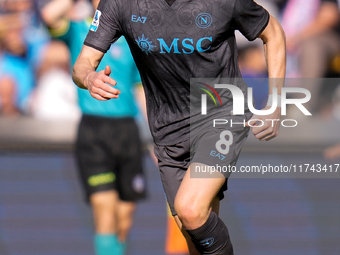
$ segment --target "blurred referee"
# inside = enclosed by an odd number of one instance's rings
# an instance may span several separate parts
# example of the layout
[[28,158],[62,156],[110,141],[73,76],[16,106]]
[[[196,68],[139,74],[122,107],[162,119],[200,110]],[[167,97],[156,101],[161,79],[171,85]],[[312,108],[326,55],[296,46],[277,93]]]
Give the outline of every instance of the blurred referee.
[[[87,91],[78,89],[79,104],[83,114],[80,122],[76,144],[76,156],[84,189],[93,209],[95,228],[95,249],[97,255],[120,255],[125,254],[127,237],[132,224],[136,201],[145,197],[145,183],[142,165],[142,152],[138,129],[134,119],[138,112],[134,96],[135,89],[139,95],[138,98],[144,99],[144,93],[141,86],[140,77],[125,39],[121,37],[102,60],[100,68],[104,69],[107,65],[112,66],[115,78],[121,85],[122,95],[119,100],[104,102],[93,99]],[[66,42],[70,50],[73,64],[81,50],[82,44],[91,25],[92,17],[76,21],[70,20],[68,14],[73,4],[71,0],[52,0],[43,8],[42,17],[49,27],[52,36]],[[92,1],[94,8],[98,6],[99,0]],[[106,69],[104,73],[108,77],[112,70]]]

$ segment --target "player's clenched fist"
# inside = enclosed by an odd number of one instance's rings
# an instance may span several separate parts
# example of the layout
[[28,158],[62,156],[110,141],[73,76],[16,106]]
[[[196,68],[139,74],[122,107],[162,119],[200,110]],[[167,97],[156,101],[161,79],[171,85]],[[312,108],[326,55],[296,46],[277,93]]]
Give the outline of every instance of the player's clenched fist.
[[111,70],[109,66],[106,66],[105,70],[104,70],[97,72],[93,71],[89,71],[86,76],[84,81],[84,85],[89,91],[92,97],[99,100],[104,101],[114,98],[118,98],[120,91],[112,86],[114,86],[117,84],[116,81],[109,76],[111,74]]
[[[246,127],[251,127],[253,133],[255,137],[261,141],[268,141],[278,136],[279,132],[280,123],[281,109],[282,108],[278,107],[277,108],[272,114],[261,116],[255,115],[246,123]],[[266,106],[263,110],[267,110],[271,107]]]

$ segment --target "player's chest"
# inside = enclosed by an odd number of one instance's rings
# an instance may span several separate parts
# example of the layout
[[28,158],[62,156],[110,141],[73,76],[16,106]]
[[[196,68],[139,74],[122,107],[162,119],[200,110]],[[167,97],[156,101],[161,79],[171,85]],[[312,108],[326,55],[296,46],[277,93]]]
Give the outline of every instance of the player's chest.
[[231,9],[225,5],[225,1],[211,0],[203,1],[177,0],[170,6],[163,0],[145,0],[143,1],[136,1],[139,5],[132,5],[126,10],[124,20],[124,31],[137,47],[145,54],[191,54],[195,52],[203,53],[209,51],[213,45],[223,41],[230,28]]

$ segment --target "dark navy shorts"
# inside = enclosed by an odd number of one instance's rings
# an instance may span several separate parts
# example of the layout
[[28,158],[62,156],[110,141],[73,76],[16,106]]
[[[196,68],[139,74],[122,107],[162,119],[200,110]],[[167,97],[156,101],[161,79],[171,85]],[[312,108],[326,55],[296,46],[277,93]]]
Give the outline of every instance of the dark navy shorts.
[[[169,146],[163,145],[155,145],[155,154],[159,161],[160,174],[164,190],[173,216],[177,213],[174,208],[174,203],[176,195],[182,180],[190,164],[195,163],[200,163],[205,165],[214,167],[219,166],[234,166],[236,163],[240,154],[242,147],[249,133],[249,128],[239,127],[225,129],[221,128],[209,129],[199,132],[188,140],[178,144]],[[220,175],[227,180],[219,192],[218,195],[221,200],[224,196],[223,193],[227,188],[227,182],[231,172],[220,172],[224,175]],[[192,178],[193,169],[191,169],[191,176]],[[202,175],[202,179],[206,177],[206,175]],[[194,176],[200,178],[199,174]]]

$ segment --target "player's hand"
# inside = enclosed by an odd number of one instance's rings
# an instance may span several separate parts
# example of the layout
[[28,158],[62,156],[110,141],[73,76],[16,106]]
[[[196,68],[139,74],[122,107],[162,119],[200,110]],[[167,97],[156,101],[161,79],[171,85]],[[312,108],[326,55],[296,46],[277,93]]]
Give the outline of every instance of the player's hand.
[[[280,122],[281,113],[281,109],[282,108],[278,107],[277,108],[272,114],[259,116],[260,115],[253,115],[253,117],[246,123],[246,127],[251,127],[252,125],[252,131],[255,137],[261,141],[268,141],[272,139],[277,136],[278,136],[279,132]],[[262,110],[266,110],[271,108],[267,106]],[[263,123],[260,121],[261,119]]]
[[110,99],[117,98],[118,98],[120,92],[119,90],[114,88],[114,86],[118,83],[108,75],[112,74],[111,73],[111,70],[109,66],[106,66],[104,70],[98,72],[92,71],[88,73],[86,77],[84,82],[84,86],[88,89],[92,97],[93,97],[98,100],[102,101],[106,101]]

